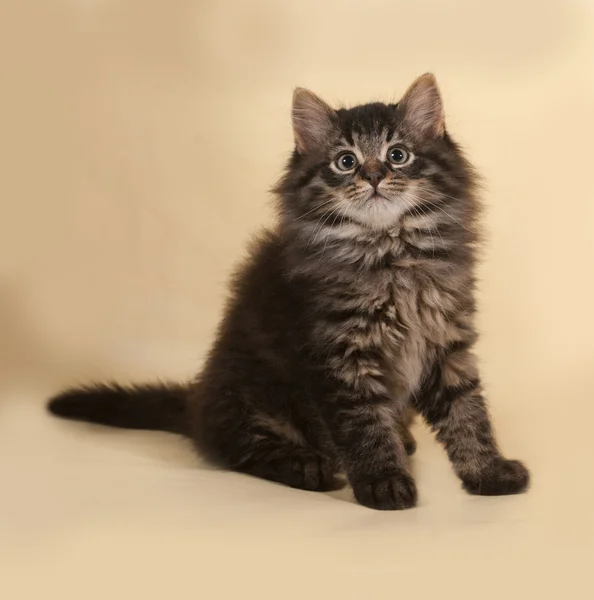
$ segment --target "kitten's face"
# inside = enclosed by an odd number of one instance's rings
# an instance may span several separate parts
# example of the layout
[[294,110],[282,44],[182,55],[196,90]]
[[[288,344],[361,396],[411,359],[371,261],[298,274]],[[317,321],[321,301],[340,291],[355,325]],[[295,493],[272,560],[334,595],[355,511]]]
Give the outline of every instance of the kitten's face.
[[303,219],[328,227],[337,227],[346,220],[377,230],[392,228],[407,211],[437,203],[464,184],[466,163],[445,132],[442,104],[434,78],[427,74],[416,81],[397,105],[373,104],[335,111],[310,92],[297,89],[294,100],[293,115],[296,149],[288,175],[280,188],[291,196],[284,202],[290,218]]
[[[324,189],[318,199],[328,202],[325,213],[332,209],[337,220],[346,215],[354,221],[376,228],[392,225],[406,209],[413,206],[419,173],[419,147],[398,128],[398,121],[395,106],[368,105],[345,111],[337,111],[338,125],[331,140],[319,157],[319,172],[312,182],[314,189]],[[313,194],[312,209],[317,199],[317,194]]]

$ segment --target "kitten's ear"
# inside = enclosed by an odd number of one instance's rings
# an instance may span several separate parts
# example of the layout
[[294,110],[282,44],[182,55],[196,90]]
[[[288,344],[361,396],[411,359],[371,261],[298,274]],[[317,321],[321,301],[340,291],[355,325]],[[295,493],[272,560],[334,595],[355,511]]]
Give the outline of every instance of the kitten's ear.
[[445,131],[445,120],[442,100],[434,74],[426,73],[415,80],[398,104],[398,110],[404,122],[408,124],[413,131],[417,131],[422,134],[437,137],[443,135]]
[[336,112],[322,100],[312,92],[303,88],[296,88],[293,95],[292,114],[292,120],[294,136],[297,149],[300,153],[310,152],[323,145],[334,128],[337,118]]

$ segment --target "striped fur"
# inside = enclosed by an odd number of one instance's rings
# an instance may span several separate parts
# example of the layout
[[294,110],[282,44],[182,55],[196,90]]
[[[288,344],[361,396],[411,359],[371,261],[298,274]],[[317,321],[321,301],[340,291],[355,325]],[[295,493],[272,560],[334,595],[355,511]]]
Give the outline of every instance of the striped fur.
[[[173,411],[185,424],[165,427],[191,435],[198,449],[222,466],[307,490],[329,490],[337,485],[336,474],[344,471],[359,503],[378,509],[401,509],[415,505],[417,495],[407,456],[416,446],[409,430],[411,410],[420,413],[437,434],[466,490],[478,494],[521,493],[528,485],[528,473],[521,463],[504,459],[499,452],[487,412],[475,358],[474,297],[479,208],[474,171],[445,129],[442,104],[434,78],[427,74],[416,81],[397,105],[372,104],[336,111],[305,89],[295,91],[293,113],[296,147],[285,174],[278,186],[278,227],[259,236],[233,282],[226,313],[203,371],[185,389],[187,411]],[[74,390],[53,400],[49,407],[60,416],[97,420],[97,395],[90,404],[87,392]],[[403,166],[389,162],[389,148],[405,148],[411,159]],[[356,167],[345,173],[335,160],[344,151],[355,157]],[[101,422],[118,425],[118,408],[110,397],[109,418],[101,411]],[[136,393],[118,388],[123,399]],[[130,413],[121,418],[130,426]],[[137,406],[124,399],[121,406]]]

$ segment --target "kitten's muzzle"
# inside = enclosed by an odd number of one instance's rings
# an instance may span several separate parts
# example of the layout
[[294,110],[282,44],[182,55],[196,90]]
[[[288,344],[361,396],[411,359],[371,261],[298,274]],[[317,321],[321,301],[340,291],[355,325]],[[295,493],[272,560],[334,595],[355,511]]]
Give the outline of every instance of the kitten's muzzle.
[[364,162],[359,171],[359,176],[370,184],[376,192],[379,184],[386,176],[388,171],[384,164],[380,160],[375,159]]

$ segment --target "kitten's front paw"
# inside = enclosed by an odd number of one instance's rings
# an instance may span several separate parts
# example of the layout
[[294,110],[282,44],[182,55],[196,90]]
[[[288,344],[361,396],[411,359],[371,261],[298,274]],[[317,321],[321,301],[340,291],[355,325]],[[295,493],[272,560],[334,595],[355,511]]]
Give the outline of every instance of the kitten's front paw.
[[356,500],[363,505],[378,510],[401,510],[415,506],[417,501],[417,492],[415,483],[411,476],[405,473],[397,473],[388,475],[379,479],[368,481],[353,482],[353,489]]
[[530,477],[529,471],[520,461],[498,458],[479,475],[471,477],[463,477],[463,483],[464,487],[469,493],[479,495],[502,495],[517,494],[525,491],[529,485]]

